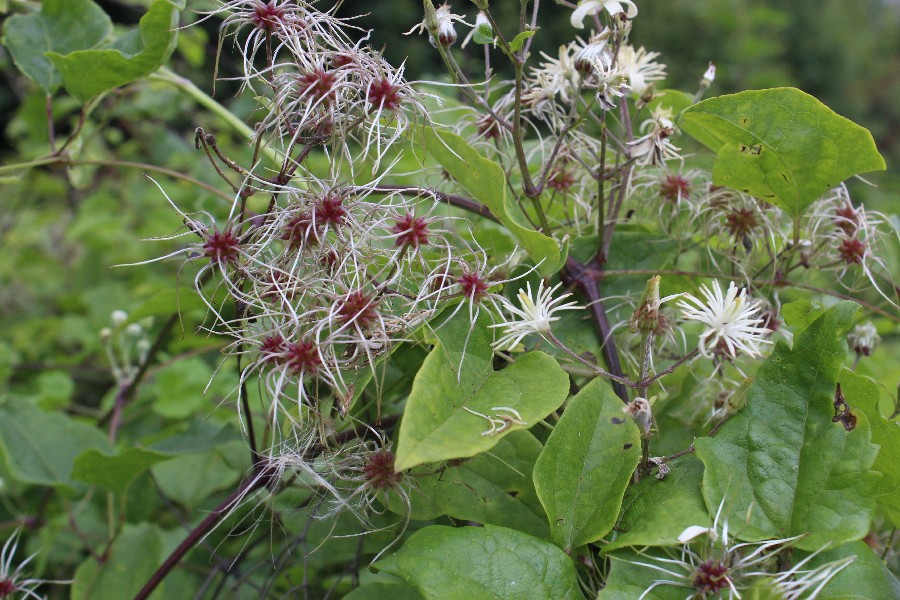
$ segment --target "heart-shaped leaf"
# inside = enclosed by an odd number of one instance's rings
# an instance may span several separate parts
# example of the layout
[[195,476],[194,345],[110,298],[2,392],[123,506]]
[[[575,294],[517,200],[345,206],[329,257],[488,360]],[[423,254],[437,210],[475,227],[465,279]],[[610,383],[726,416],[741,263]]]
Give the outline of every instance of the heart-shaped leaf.
[[[568,376],[553,358],[540,352],[527,353],[503,370],[495,372],[492,366],[491,334],[483,318],[474,324],[470,323],[466,310],[462,311],[436,331],[437,342],[417,374],[401,421],[395,464],[398,472],[423,463],[474,456],[491,448],[510,431],[530,427],[559,407],[565,401],[569,388]],[[496,419],[494,428],[488,419]]]
[[376,568],[399,577],[417,588],[425,600],[466,600],[486,598],[527,598],[531,600],[574,600],[584,598],[580,592],[574,566],[570,558],[554,545],[516,530],[488,525],[484,527],[453,528],[442,526],[429,526],[414,533],[396,553],[377,563]]
[[783,208],[792,215],[800,215],[809,204],[846,179],[857,174],[886,168],[884,160],[877,150],[873,138],[868,130],[837,114],[812,96],[792,87],[744,92],[707,99],[686,109],[679,117],[679,125],[688,133],[717,153],[713,175],[714,183],[743,191]]
[[65,54],[48,51],[47,56],[62,76],[63,85],[70,94],[84,103],[99,94],[131,82],[156,70],[166,62],[177,45],[178,9],[170,0],[155,0],[140,21],[138,30],[130,32],[117,40],[109,48],[76,51]]
[[12,16],[4,22],[2,43],[8,48],[18,69],[47,93],[55,92],[62,83],[62,77],[44,53],[49,52],[67,54],[74,51],[94,48],[106,39],[112,30],[112,22],[103,10],[91,0],[43,0],[38,13]]
[[535,488],[547,514],[551,530],[551,539],[568,553],[574,548],[600,539],[611,530],[617,519],[625,490],[640,459],[640,437],[638,429],[632,420],[623,418],[622,403],[605,382],[596,379],[581,390],[568,404],[565,411],[547,441],[534,469]]

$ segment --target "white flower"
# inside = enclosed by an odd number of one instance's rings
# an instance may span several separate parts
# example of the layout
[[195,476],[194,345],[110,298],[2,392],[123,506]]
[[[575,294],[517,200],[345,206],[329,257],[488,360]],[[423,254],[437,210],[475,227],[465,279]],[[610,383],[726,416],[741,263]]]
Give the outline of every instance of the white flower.
[[654,61],[660,54],[655,52],[648,52],[642,47],[636,49],[629,45],[622,45],[617,58],[617,64],[627,76],[632,92],[638,96],[643,95],[650,83],[664,79],[666,75],[666,66]]
[[547,96],[554,95],[559,95],[563,102],[569,102],[574,96],[581,79],[572,53],[573,49],[572,45],[562,45],[559,49],[558,58],[553,58],[545,53],[540,53],[546,60],[542,62],[539,68],[534,68],[532,75],[538,88],[542,90]]
[[558,284],[550,289],[544,291],[544,284],[541,280],[536,295],[532,297],[532,290],[529,282],[526,290],[520,289],[517,295],[520,307],[516,306],[504,297],[502,301],[505,309],[514,316],[512,320],[490,326],[504,328],[504,334],[493,344],[494,348],[510,350],[522,341],[529,334],[548,334],[551,330],[551,322],[558,320],[552,313],[562,310],[580,309],[576,302],[571,302],[560,305],[559,302],[572,295],[567,293],[555,299],[551,296],[563,284]]
[[853,557],[833,561],[813,569],[803,569],[808,562],[823,551],[824,547],[808,556],[786,571],[773,573],[774,557],[779,551],[803,536],[753,542],[730,543],[727,519],[719,529],[719,522],[725,501],[723,497],[711,527],[696,525],[687,527],[677,539],[683,545],[677,556],[669,557],[643,554],[647,562],[626,561],[656,572],[659,577],[644,590],[638,600],[654,597],[653,590],[659,586],[689,588],[689,598],[719,598],[740,599],[743,591],[757,588],[762,584],[785,600],[814,599],[834,576],[853,561]]
[[710,62],[706,71],[703,76],[703,80],[710,84],[715,80],[716,72],[716,66],[714,63]]
[[653,129],[648,134],[627,143],[627,154],[636,161],[639,166],[666,164],[666,160],[677,158],[680,148],[674,146],[668,138],[675,133],[674,125],[668,119],[660,118],[651,123]]
[[583,21],[586,16],[595,14],[604,9],[611,15],[616,15],[620,13],[625,12],[628,19],[633,19],[637,14],[638,10],[635,4],[630,0],[582,0],[571,16],[571,23],[573,27],[580,29],[584,28]]
[[742,289],[739,294],[734,282],[730,282],[727,293],[723,296],[719,282],[714,280],[712,289],[704,285],[700,287],[705,302],[689,294],[684,294],[686,301],[681,301],[677,304],[683,310],[682,319],[698,321],[707,325],[707,329],[700,335],[699,350],[702,355],[710,359],[715,351],[723,351],[727,357],[734,358],[740,350],[753,358],[760,355],[759,343],[772,343],[764,338],[771,330],[760,326],[764,319],[754,317],[761,309],[760,302],[746,299],[746,289]]

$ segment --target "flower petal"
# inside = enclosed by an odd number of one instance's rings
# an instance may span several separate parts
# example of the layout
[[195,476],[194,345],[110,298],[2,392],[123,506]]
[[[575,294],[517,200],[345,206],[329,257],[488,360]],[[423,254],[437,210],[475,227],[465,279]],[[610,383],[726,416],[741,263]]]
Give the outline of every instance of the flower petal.
[[600,0],[584,0],[575,9],[571,16],[571,23],[574,28],[583,29],[584,27],[583,21],[586,16],[590,14],[594,14],[600,10],[603,6],[603,2]]

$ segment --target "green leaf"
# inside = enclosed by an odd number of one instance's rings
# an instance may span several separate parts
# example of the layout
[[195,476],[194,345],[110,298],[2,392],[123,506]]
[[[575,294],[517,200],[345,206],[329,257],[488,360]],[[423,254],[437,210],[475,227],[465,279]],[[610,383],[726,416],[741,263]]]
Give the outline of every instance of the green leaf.
[[224,425],[215,424],[206,420],[193,420],[184,431],[155,442],[149,445],[148,449],[158,453],[176,455],[205,452],[219,447],[228,443],[242,440],[240,433],[232,426],[228,424]]
[[188,454],[176,457],[172,460],[153,466],[152,471],[161,490],[170,498],[187,507],[198,506],[207,501],[214,492],[227,488],[239,479],[240,473],[227,464],[219,452],[213,451],[199,454]]
[[[540,352],[532,352],[524,355],[503,370],[494,373],[492,365],[491,333],[483,319],[471,325],[466,310],[462,311],[436,331],[438,342],[425,360],[413,383],[401,423],[395,465],[398,472],[423,463],[474,456],[491,448],[505,435],[511,431],[532,426],[561,405],[567,396],[569,385],[568,376],[553,358]],[[499,433],[482,435],[492,427],[487,420],[470,412],[499,417],[510,414],[494,407],[508,407],[516,410],[526,425],[514,424]]]
[[57,52],[47,52],[47,56],[62,76],[63,84],[70,94],[84,103],[97,95],[128,83],[155,71],[167,61],[177,45],[178,9],[168,0],[155,0],[145,15],[141,18],[138,31],[133,31],[119,39],[107,49],[80,50],[64,54]]
[[536,33],[536,30],[526,30],[528,31],[523,31],[516,35],[509,43],[510,49],[514,52],[516,52],[522,48],[526,40],[531,37]]
[[783,305],[781,311],[786,325],[792,327],[795,334],[798,334],[807,328],[825,312],[825,308],[821,303],[804,300],[798,300]]
[[[112,600],[133,598],[156,569],[162,559],[162,535],[157,527],[147,523],[136,525],[126,525],[122,532],[116,539],[106,556],[105,562],[101,566],[94,558],[90,558],[79,566],[76,571],[71,590],[71,600],[93,600],[102,598]],[[160,588],[150,597],[154,600],[170,597],[165,595],[164,588]]]
[[493,29],[490,24],[484,23],[478,25],[474,31],[473,38],[473,42],[476,44],[488,44],[493,43],[494,39]]
[[572,600],[582,598],[573,562],[556,546],[515,530],[487,525],[489,526],[455,528],[440,526],[430,526],[415,532],[397,552],[375,564],[376,568],[399,577],[416,588],[426,600],[467,600],[521,598],[533,600]]
[[[641,597],[656,582],[663,578],[672,581],[679,581],[676,577],[664,574],[658,570],[644,565],[655,565],[677,573],[678,567],[652,560],[652,553],[639,554],[628,550],[621,550],[609,555],[611,561],[606,586],[598,593],[597,600],[634,600]],[[651,600],[682,600],[693,596],[685,586],[665,585],[657,585],[652,588],[652,593],[642,597]],[[692,580],[692,574],[685,572],[681,583],[687,585]]]
[[623,531],[602,549],[603,554],[624,547],[662,546],[678,544],[678,536],[688,527],[694,525],[711,525],[706,507],[700,490],[703,471],[703,464],[694,457],[686,457],[672,465],[669,475],[663,481],[647,476],[628,489],[624,501],[624,509],[616,531]]
[[678,119],[682,128],[717,153],[713,175],[714,183],[746,192],[785,209],[794,216],[802,214],[808,205],[844,180],[856,174],[887,168],[868,130],[835,113],[812,96],[793,88],[777,88],[766,90],[749,91],[707,99],[685,110]]
[[[529,432],[519,430],[500,440],[494,448],[456,466],[451,466],[427,476],[415,475],[416,488],[410,495],[410,517],[417,519],[430,519],[440,515],[446,515],[459,520],[510,527],[538,537],[547,537],[549,530],[544,513],[537,499],[530,475],[542,447],[539,441]],[[406,506],[392,496],[392,511],[407,515]]]
[[473,198],[488,208],[514,236],[535,262],[540,262],[539,270],[543,276],[547,276],[557,272],[565,262],[568,250],[567,243],[560,244],[555,240],[535,230],[528,221],[525,214],[508,192],[505,173],[499,164],[482,156],[461,137],[455,134],[430,127],[420,128],[425,150],[434,157],[447,172],[466,189]]
[[45,413],[24,400],[12,400],[0,406],[0,443],[13,477],[19,481],[41,485],[73,485],[72,468],[77,456],[89,449],[97,449],[112,453],[112,448],[104,434],[95,428],[84,425],[60,414]]
[[872,442],[880,447],[873,469],[883,474],[876,493],[876,504],[887,513],[894,525],[900,527],[900,426],[896,421],[887,419],[878,410],[879,390],[874,381],[844,368],[841,373],[840,380],[844,397],[854,414],[863,413],[871,428],[872,434]]
[[879,474],[871,470],[878,449],[870,441],[870,425],[863,415],[850,433],[841,424],[832,422],[835,387],[846,353],[845,337],[858,306],[851,302],[840,302],[826,312],[795,338],[793,351],[782,342],[759,369],[747,395],[747,406],[728,421],[715,438],[698,438],[695,443],[697,456],[705,463],[703,491],[709,510],[722,505],[736,537],[751,540],[807,534],[794,544],[801,549],[817,549],[828,543],[840,543],[862,538],[868,532]]
[[[813,569],[847,557],[854,557],[853,562],[838,573],[817,596],[817,600],[863,600],[900,598],[900,582],[865,542],[853,542],[826,551],[814,557],[804,568]],[[798,555],[797,560],[803,559],[802,555]]]
[[18,69],[46,93],[51,93],[57,90],[62,82],[62,77],[44,54],[51,51],[63,54],[96,47],[112,32],[112,22],[104,11],[91,0],[42,0],[40,13],[10,16],[4,24],[2,43],[7,47]]
[[397,583],[373,583],[360,586],[344,596],[344,600],[422,600],[422,597],[414,587],[399,582]]
[[88,450],[76,457],[71,474],[72,478],[92,485],[96,485],[117,493],[123,493],[134,479],[155,464],[168,460],[174,457],[139,448],[128,448],[115,455],[109,456],[95,449]]
[[570,401],[547,441],[534,469],[534,482],[537,493],[547,513],[551,530],[551,539],[568,553],[574,548],[600,539],[611,530],[617,519],[625,490],[640,459],[640,433],[632,420],[623,418],[622,403],[605,382],[595,378]]

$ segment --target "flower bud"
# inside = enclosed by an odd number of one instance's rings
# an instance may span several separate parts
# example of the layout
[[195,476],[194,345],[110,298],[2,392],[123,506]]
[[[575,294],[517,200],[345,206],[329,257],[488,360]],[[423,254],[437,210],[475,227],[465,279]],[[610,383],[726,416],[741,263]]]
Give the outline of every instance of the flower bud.
[[707,69],[703,75],[703,79],[707,84],[711,84],[715,80],[716,72],[716,67],[714,63],[710,62]]
[[876,346],[880,340],[880,338],[874,325],[870,320],[854,327],[854,329],[848,334],[847,339],[849,346],[857,355],[864,356],[871,356]]
[[112,332],[110,328],[105,327],[100,330],[99,335],[101,340],[105,343],[110,340],[112,336]]
[[139,337],[143,334],[143,330],[139,323],[131,323],[126,327],[125,332],[128,336],[135,338]]
[[659,313],[660,306],[662,302],[659,292],[660,276],[656,275],[648,280],[644,294],[629,323],[629,329],[633,332],[640,332],[644,334],[653,333],[658,334],[664,332],[668,325],[666,318]]
[[644,398],[639,397],[623,407],[623,412],[629,415],[637,425],[641,433],[641,437],[648,437],[652,421],[652,411],[650,402]]
[[111,314],[111,320],[115,327],[120,327],[127,321],[128,317],[127,312],[120,310],[114,310]]

